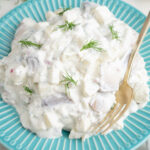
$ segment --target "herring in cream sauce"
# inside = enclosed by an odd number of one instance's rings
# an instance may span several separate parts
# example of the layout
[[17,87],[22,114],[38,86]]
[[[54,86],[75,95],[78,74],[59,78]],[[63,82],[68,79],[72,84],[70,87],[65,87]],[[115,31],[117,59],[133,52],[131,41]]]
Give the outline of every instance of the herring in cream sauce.
[[[41,137],[55,138],[62,136],[62,129],[70,131],[69,138],[85,138],[95,134],[90,128],[103,119],[103,118],[115,104],[115,93],[118,89],[119,85],[123,78],[126,69],[129,56],[137,38],[137,33],[123,22],[115,18],[113,14],[109,11],[107,7],[88,2],[84,2],[80,8],[75,8],[64,11],[61,9],[56,12],[48,12],[46,15],[47,21],[37,23],[33,20],[29,18],[24,19],[19,26],[17,30],[11,46],[11,53],[0,61],[0,91],[4,101],[14,106],[19,114],[22,125],[26,128],[31,130]],[[134,95],[133,100],[128,110],[123,116],[110,130],[123,128],[123,121],[127,115],[135,111],[145,105],[148,100],[148,95],[149,91],[147,83],[148,79],[146,72],[144,68],[145,64],[141,56],[137,53],[128,82],[133,89]]]

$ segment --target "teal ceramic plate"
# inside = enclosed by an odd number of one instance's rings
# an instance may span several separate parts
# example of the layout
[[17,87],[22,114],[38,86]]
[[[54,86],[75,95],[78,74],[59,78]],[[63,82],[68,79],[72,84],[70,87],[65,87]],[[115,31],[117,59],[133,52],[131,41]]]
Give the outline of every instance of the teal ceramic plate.
[[[78,140],[74,139],[72,140],[68,139],[68,133],[63,131],[63,137],[56,139],[50,139],[40,138],[28,130],[24,129],[20,124],[19,117],[14,108],[5,103],[0,98],[0,142],[6,146],[9,149],[18,150],[16,149],[25,150],[87,150],[127,150],[134,149],[137,147],[147,139],[150,133],[150,103],[148,103],[143,109],[139,110],[135,113],[130,115],[125,121],[125,125],[124,129],[118,131],[114,131],[104,136],[101,135],[93,136],[83,142],[79,139]],[[16,29],[22,20],[26,17],[30,17],[37,21],[45,21],[45,13],[49,10],[53,11],[61,7],[79,7],[84,0],[29,0],[13,10],[7,14],[7,15],[0,19],[0,58],[7,56],[10,51],[11,42],[14,36]],[[119,0],[93,0],[93,2],[98,3],[102,5],[106,5],[115,16],[131,26],[135,31],[139,32],[146,17],[140,12],[131,6]],[[140,54],[144,59],[146,63],[145,67],[149,76],[150,76],[150,30],[149,30],[140,49]],[[150,80],[148,84],[150,87]]]

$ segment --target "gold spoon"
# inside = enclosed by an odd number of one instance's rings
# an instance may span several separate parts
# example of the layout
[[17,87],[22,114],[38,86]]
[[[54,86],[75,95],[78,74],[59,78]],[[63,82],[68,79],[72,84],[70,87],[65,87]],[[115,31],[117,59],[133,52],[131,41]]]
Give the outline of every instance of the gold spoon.
[[127,82],[132,65],[133,60],[136,53],[138,51],[141,44],[148,29],[150,22],[150,11],[146,19],[139,35],[135,45],[129,59],[127,69],[125,73],[124,79],[120,85],[119,89],[116,93],[115,95],[116,97],[116,103],[114,107],[95,128],[96,132],[97,133],[101,132],[103,134],[107,132],[114,123],[116,123],[124,113],[125,113],[129,106],[131,102],[133,94],[133,89],[129,86]]

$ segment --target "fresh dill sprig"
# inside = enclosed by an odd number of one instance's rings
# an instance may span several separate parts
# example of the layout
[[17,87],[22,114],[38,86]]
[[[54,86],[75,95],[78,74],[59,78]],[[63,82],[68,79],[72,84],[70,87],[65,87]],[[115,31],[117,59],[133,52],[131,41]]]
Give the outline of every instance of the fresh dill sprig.
[[65,86],[66,94],[71,85],[72,84],[76,86],[77,85],[77,81],[74,80],[73,77],[71,77],[68,73],[66,74],[68,75],[64,76],[64,80],[62,80],[59,82]]
[[118,32],[114,30],[114,26],[112,25],[110,25],[109,28],[112,35],[112,39],[117,39],[118,40],[119,39]]
[[29,47],[33,46],[39,48],[39,50],[42,46],[42,44],[33,43],[33,42],[26,40],[22,40],[18,42],[21,43],[22,46]]
[[92,48],[92,49],[96,49],[95,50],[100,52],[104,49],[99,47],[98,48],[99,44],[97,41],[91,40],[91,41],[84,45],[83,46],[80,51],[81,51]]
[[30,87],[24,86],[24,90],[29,93],[32,94],[34,93],[34,90],[29,88]]
[[60,16],[62,16],[64,13],[65,12],[71,9],[72,8],[65,8],[60,12],[57,14]]
[[71,30],[76,27],[77,24],[75,24],[72,22],[65,21],[65,24],[57,26],[59,27],[57,28],[61,28],[65,31]]

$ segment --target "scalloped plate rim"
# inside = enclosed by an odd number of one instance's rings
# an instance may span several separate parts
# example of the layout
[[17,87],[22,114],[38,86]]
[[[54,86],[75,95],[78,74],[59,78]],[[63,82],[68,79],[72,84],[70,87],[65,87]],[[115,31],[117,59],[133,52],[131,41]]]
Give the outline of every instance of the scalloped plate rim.
[[[18,11],[19,8],[20,10],[20,8],[25,6],[30,3],[31,3],[31,5],[33,0],[29,0],[17,6],[11,10],[3,16],[0,18],[0,26],[2,22],[3,24],[4,19],[5,20],[10,16],[16,11]],[[149,134],[134,146],[129,150],[134,150],[144,143],[149,137],[150,139],[150,132]],[[136,11],[138,11],[138,13],[139,13],[145,18],[147,17],[139,10],[135,8],[135,7],[128,3],[124,1],[120,0],[111,0],[114,1],[121,1],[119,2],[126,4],[124,5],[128,5],[128,6]],[[8,147],[7,142],[3,141],[0,137],[0,144],[1,144],[5,147],[11,150],[13,148],[9,146]],[[34,2],[37,1],[39,0],[34,0]],[[90,0],[85,0],[88,1]]]

